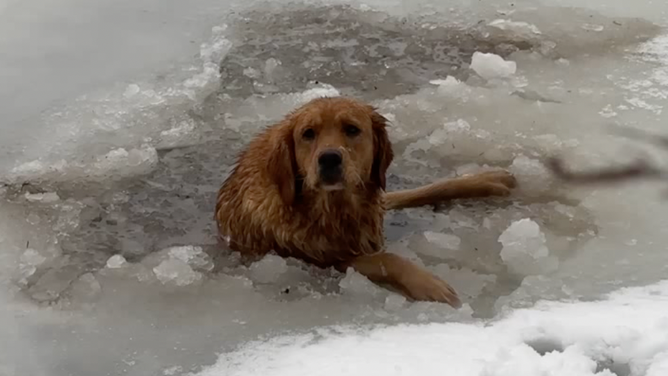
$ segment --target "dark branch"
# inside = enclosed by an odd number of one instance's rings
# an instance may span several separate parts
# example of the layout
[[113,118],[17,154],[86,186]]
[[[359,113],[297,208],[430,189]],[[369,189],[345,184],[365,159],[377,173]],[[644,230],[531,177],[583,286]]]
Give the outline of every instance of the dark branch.
[[[632,180],[649,179],[668,179],[668,172],[660,169],[656,167],[644,160],[640,159],[630,164],[616,167],[612,167],[586,172],[575,172],[567,170],[563,161],[559,158],[553,157],[546,160],[546,165],[556,176],[564,181],[583,184],[589,184],[617,182]],[[668,137],[654,134],[639,129],[615,126],[612,131],[620,136],[655,145],[660,148],[668,150]]]
[[660,170],[650,165],[648,162],[641,160],[629,165],[586,172],[575,172],[567,170],[563,161],[557,158],[551,158],[546,161],[546,165],[556,176],[565,181],[583,184],[589,184],[615,182],[628,180],[647,179],[658,179],[663,178],[667,175]]

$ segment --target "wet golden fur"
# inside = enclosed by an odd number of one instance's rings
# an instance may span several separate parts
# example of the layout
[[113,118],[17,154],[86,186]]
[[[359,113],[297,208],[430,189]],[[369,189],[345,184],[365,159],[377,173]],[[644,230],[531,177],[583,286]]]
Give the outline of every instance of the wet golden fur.
[[[434,204],[450,199],[506,195],[515,184],[514,178],[504,170],[440,181],[414,189],[385,193],[387,170],[394,157],[386,128],[386,119],[370,106],[350,98],[336,97],[316,99],[297,109],[253,139],[239,158],[238,164],[219,191],[215,214],[220,235],[232,249],[251,259],[257,259],[272,251],[283,257],[294,257],[323,268],[334,267],[341,271],[351,267],[375,282],[393,287],[411,299],[445,302],[455,306],[461,305],[457,294],[448,284],[424,269],[398,256],[384,252],[383,218],[386,210]],[[337,151],[341,157],[339,180],[333,183],[325,181],[319,159],[325,152]]]

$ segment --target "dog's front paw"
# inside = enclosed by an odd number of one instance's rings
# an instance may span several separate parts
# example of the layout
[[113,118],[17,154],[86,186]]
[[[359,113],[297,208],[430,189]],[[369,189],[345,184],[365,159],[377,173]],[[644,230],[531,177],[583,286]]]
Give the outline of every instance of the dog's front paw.
[[449,284],[436,276],[425,270],[417,270],[414,272],[403,276],[401,283],[402,290],[406,296],[416,301],[429,301],[445,303],[459,309],[462,305],[461,301],[456,292]]
[[510,172],[503,170],[492,171],[484,172],[472,175],[466,175],[462,177],[467,180],[473,190],[477,192],[479,196],[506,196],[510,195],[512,189],[517,186],[517,180]]

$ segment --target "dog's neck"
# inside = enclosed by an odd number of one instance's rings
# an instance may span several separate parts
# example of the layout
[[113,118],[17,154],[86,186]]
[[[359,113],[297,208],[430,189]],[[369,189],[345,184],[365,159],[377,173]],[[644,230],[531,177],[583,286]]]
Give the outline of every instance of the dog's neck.
[[303,186],[300,193],[297,205],[307,212],[334,214],[340,214],[334,217],[344,218],[351,216],[356,216],[373,213],[365,213],[372,207],[380,208],[383,205],[377,205],[378,201],[382,199],[382,192],[380,188],[369,189],[369,187],[355,187],[351,189],[330,190],[330,191],[318,188],[314,189]]

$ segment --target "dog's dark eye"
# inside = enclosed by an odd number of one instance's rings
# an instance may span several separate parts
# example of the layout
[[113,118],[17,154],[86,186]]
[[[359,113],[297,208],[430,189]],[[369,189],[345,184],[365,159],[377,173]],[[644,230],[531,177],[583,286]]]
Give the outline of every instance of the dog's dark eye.
[[304,131],[302,135],[303,139],[307,140],[311,140],[315,139],[315,132],[314,130],[309,128]]
[[352,137],[356,136],[361,132],[359,128],[353,125],[352,125],[349,124],[344,126],[344,130],[347,136]]

